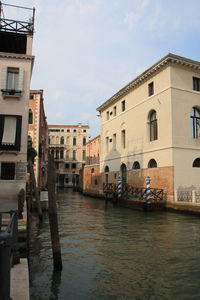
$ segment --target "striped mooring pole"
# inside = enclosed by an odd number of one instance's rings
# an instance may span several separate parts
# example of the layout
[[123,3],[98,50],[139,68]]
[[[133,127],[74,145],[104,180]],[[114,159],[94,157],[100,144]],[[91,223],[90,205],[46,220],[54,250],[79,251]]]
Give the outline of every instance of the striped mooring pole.
[[122,195],[122,180],[120,176],[118,176],[117,183],[117,193],[119,199]]
[[150,183],[151,179],[150,176],[147,176],[146,179],[146,202],[149,203],[151,202],[151,198]]

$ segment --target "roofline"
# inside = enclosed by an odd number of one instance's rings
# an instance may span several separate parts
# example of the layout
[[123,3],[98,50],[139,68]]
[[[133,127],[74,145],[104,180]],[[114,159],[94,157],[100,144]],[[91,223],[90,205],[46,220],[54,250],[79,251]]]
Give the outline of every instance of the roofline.
[[53,128],[61,128],[65,127],[63,128],[72,127],[78,127],[76,128],[80,127],[87,128],[91,128],[87,125],[48,125],[49,129],[50,127]]
[[97,136],[87,142],[86,145],[90,143],[99,138],[100,138],[100,135]]
[[112,104],[114,104],[119,98],[124,96],[128,93],[133,90],[138,86],[149,79],[151,77],[157,72],[159,72],[163,69],[172,64],[180,65],[198,70],[200,70],[200,62],[183,57],[170,53],[169,53],[161,59],[130,82],[121,89],[105,102],[100,106],[96,109],[96,110],[100,112],[105,109]]
[[35,56],[23,54],[10,53],[4,52],[0,52],[0,57],[3,58],[10,58],[21,59],[25,59],[34,61],[35,57]]

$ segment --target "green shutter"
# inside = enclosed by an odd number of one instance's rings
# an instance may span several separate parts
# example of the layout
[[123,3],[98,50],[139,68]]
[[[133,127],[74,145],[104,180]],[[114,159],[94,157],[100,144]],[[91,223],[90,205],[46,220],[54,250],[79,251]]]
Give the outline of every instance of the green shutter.
[[18,86],[18,90],[23,91],[24,85],[24,70],[21,68],[19,68],[19,79]]

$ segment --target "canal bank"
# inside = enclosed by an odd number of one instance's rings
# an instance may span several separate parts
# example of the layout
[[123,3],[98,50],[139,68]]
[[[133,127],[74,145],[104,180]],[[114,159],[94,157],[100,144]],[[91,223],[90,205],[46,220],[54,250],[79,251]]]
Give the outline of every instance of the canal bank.
[[48,221],[48,216],[44,214],[44,222],[38,226],[34,222],[31,230],[30,277],[30,283],[31,299],[57,299],[61,300],[70,299],[76,300],[89,299],[143,299],[199,299],[200,295],[199,283],[200,267],[199,257],[200,249],[199,241],[200,237],[199,229],[200,219],[192,216],[173,214],[166,212],[140,212],[116,206],[101,200],[84,196],[70,190],[62,191],[57,193],[59,225],[63,263],[63,271],[59,273],[53,273],[53,268]]

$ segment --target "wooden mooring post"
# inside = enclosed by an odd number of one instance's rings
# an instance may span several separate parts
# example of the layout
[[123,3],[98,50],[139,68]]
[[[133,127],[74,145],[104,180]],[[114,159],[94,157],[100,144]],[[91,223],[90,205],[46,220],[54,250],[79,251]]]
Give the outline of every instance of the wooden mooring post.
[[56,199],[55,193],[56,177],[55,167],[54,160],[53,156],[49,154],[48,157],[48,190],[49,208],[48,213],[49,211],[49,220],[51,237],[52,249],[53,254],[54,270],[61,270],[62,268],[61,248],[60,243],[59,237],[58,222],[57,214]]

